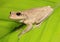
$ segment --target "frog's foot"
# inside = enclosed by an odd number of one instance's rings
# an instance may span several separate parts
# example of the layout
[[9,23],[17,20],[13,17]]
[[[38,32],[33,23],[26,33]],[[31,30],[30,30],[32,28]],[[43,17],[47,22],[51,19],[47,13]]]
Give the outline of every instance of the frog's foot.
[[23,34],[25,34],[24,30],[23,32],[22,32],[18,35],[18,39],[20,39],[21,38]]

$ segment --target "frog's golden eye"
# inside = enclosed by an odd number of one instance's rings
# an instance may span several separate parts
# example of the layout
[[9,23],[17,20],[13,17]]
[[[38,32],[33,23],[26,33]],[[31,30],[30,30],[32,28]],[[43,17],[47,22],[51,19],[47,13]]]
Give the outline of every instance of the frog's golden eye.
[[22,14],[19,12],[17,12],[16,15],[19,16]]

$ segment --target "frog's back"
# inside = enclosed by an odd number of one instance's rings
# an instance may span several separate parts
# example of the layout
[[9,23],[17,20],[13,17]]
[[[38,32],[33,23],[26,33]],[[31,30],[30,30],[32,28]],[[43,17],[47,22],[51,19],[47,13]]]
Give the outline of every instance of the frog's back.
[[33,19],[34,18],[39,19],[46,15],[52,14],[50,13],[54,10],[49,6],[44,6],[46,7],[35,8],[28,10],[21,12],[24,14],[28,16],[28,18],[32,18]]

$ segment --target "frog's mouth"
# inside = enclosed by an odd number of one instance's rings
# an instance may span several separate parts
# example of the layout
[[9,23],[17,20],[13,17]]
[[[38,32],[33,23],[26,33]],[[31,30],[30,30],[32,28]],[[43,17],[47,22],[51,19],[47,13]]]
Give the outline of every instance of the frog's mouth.
[[9,18],[10,20],[17,21],[23,21],[23,19],[15,19]]

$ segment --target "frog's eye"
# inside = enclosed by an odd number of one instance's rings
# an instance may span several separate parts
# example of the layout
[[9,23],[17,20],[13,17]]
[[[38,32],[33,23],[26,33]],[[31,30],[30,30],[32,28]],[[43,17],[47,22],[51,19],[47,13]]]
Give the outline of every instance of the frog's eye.
[[11,12],[10,13],[11,15]]
[[22,14],[19,12],[15,14],[18,16],[20,16]]

